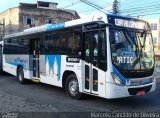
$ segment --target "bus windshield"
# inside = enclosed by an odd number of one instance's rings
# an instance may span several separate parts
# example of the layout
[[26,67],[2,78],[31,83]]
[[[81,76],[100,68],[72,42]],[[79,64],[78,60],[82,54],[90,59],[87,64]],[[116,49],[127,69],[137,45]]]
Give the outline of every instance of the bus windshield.
[[146,32],[137,30],[131,30],[122,29],[118,30],[111,30],[110,33],[110,39],[111,49],[112,61],[115,66],[121,70],[126,71],[143,71],[153,69],[154,65],[154,53],[152,40],[151,33]]

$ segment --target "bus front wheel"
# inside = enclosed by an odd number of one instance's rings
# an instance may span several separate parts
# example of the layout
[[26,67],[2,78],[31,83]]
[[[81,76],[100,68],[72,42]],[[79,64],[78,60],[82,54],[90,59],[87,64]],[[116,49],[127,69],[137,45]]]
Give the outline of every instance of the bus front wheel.
[[22,67],[18,68],[17,75],[17,77],[20,83],[25,84],[26,83],[26,79],[24,77],[24,73],[22,68],[20,68]]
[[68,76],[67,79],[65,83],[65,87],[67,94],[71,97],[75,99],[80,99],[82,97],[82,93],[79,92],[79,84],[77,79],[75,75],[73,74],[72,74]]

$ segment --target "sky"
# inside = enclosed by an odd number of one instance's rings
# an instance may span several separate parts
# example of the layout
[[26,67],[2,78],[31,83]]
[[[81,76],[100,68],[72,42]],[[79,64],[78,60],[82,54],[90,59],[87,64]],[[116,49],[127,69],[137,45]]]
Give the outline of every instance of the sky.
[[[160,4],[160,0],[119,0],[120,2],[120,13],[124,15],[127,15],[136,17],[149,18],[160,18],[160,7],[159,9]],[[78,14],[82,17],[87,15],[98,11],[98,10],[81,2],[78,1],[80,0],[40,0],[38,1],[43,1],[52,2],[58,3],[58,8],[62,8],[76,10]],[[5,10],[12,7],[16,7],[20,4],[18,3],[36,3],[37,1],[38,0],[26,0],[28,1],[20,0],[0,0],[0,12],[4,11]],[[112,7],[113,0],[89,0],[89,1],[94,3],[105,9],[110,10]]]

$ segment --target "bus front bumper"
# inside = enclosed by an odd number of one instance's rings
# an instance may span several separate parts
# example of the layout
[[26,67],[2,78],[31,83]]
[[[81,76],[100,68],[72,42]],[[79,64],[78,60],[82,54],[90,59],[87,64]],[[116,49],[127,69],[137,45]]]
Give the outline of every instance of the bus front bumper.
[[106,83],[106,97],[109,99],[120,98],[132,96],[137,95],[143,95],[150,92],[154,91],[156,87],[156,80],[153,80],[153,82],[148,84],[137,86],[121,86],[111,83]]

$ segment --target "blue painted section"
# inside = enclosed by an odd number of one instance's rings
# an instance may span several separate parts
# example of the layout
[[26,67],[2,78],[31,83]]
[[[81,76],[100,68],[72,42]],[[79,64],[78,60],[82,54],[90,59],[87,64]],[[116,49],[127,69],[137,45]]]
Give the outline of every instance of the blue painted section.
[[117,19],[117,17],[121,18],[132,19],[137,19],[135,18],[134,18],[127,16],[128,17],[117,14],[107,14],[107,16],[112,17],[116,17]]
[[58,70],[58,82],[60,80],[60,76],[61,72],[60,74],[61,70],[61,55],[45,55],[45,64],[47,60],[47,58],[49,63],[50,69],[54,69],[53,65],[54,67],[55,58],[57,60]]
[[27,61],[26,60],[19,57],[18,57],[14,59],[13,58],[13,62],[6,62],[8,63],[15,66],[21,65],[23,68],[24,70],[25,68],[25,63],[27,63]]
[[23,68],[24,69],[25,68],[25,64],[16,62],[6,62],[8,63],[15,66],[21,65]]
[[58,76],[58,80],[60,80],[60,76],[61,72],[60,74],[61,68],[61,57],[62,56],[58,55],[56,57],[58,65],[58,74],[59,72]]
[[62,23],[56,24],[48,25],[46,31],[50,31],[58,29],[60,29],[64,28],[65,24],[64,22]]
[[126,20],[130,20],[141,21],[146,22],[140,19],[129,17],[124,16],[120,15],[116,14],[118,15],[112,14],[107,14],[108,18],[110,18],[109,22],[110,21],[112,20],[110,19],[114,20],[111,22],[109,23],[113,23],[115,18],[118,18]]
[[54,69],[53,68],[53,65],[55,60],[55,56],[53,55],[45,55],[45,63],[47,60],[48,59],[49,64],[50,68]]
[[120,78],[124,85],[126,85],[126,81],[127,79],[123,77],[120,73],[114,66],[113,64],[112,68],[113,66],[113,72]]

